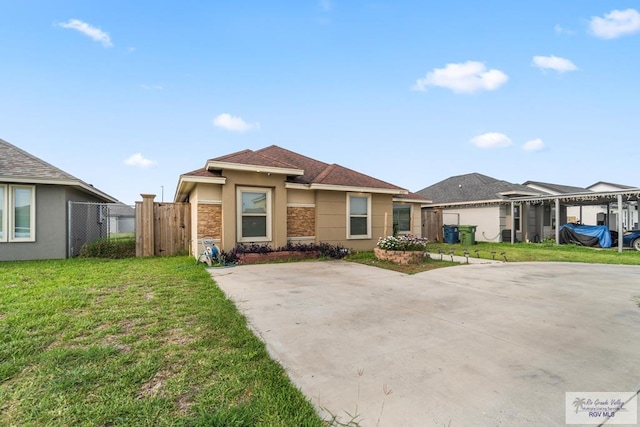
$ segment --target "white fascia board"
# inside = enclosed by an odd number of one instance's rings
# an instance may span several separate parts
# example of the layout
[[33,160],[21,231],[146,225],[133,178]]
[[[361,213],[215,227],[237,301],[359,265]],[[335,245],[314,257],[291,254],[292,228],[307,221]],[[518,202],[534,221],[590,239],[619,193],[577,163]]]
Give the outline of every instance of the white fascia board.
[[224,185],[226,182],[226,177],[207,177],[183,175],[180,178],[180,182],[201,183],[215,184],[219,184]]
[[395,189],[375,188],[363,187],[343,186],[339,185],[317,184],[310,184],[309,189],[315,190],[338,191],[348,192],[363,193],[387,194],[396,195],[400,195],[407,194],[409,191],[402,189]]
[[527,192],[512,190],[497,193],[504,196],[517,196],[515,197],[522,196],[538,196],[542,195],[538,192]]
[[307,184],[295,183],[285,182],[285,188],[288,189],[307,190],[311,190],[310,185],[311,184]]
[[432,200],[428,200],[406,199],[401,197],[394,197],[393,200],[395,202],[409,203],[424,204],[428,204],[432,203]]
[[179,181],[174,198],[174,202],[179,202],[183,201],[186,196],[197,183],[216,184],[224,185],[226,182],[226,177],[206,177],[185,175],[181,175]]
[[304,170],[293,168],[282,168],[256,165],[233,163],[229,162],[209,161],[206,165],[206,170],[231,170],[252,172],[256,172],[278,174],[290,176],[301,176],[304,174]]
[[99,190],[98,191],[95,187],[85,184],[81,183],[79,184],[75,184],[82,188],[86,191],[104,198],[114,203],[117,203],[118,201],[117,199]]
[[[74,180],[60,180],[41,178],[19,177],[1,177],[0,182],[16,183],[31,184],[46,184],[68,186],[81,186],[80,181]],[[88,188],[93,188],[91,187],[87,185]]]
[[[289,189],[308,190],[314,190],[337,191],[345,192],[368,193],[388,194],[397,195],[404,195],[408,193],[408,190],[398,189],[387,189],[363,187],[343,186],[339,185],[317,184],[305,184],[285,182],[285,188]],[[428,203],[424,199],[421,203]],[[406,201],[414,201],[412,199]]]
[[463,207],[467,205],[469,206],[481,204],[491,204],[508,203],[510,200],[502,199],[491,199],[489,200],[481,200],[461,202],[447,203],[434,203],[426,204],[425,207],[452,207],[459,206]]
[[119,201],[117,199],[105,193],[90,185],[78,180],[60,180],[40,178],[18,177],[1,177],[0,182],[39,185],[58,185],[63,186],[78,187],[85,191],[115,203]]

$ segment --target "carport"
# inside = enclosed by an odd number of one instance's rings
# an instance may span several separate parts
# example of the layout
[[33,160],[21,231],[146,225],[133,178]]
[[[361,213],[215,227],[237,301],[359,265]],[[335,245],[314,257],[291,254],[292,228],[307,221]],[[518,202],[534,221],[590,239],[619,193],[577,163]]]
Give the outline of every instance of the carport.
[[[556,244],[560,244],[560,227],[563,209],[569,206],[607,205],[607,211],[611,212],[612,209],[617,211],[617,230],[622,236],[623,228],[623,211],[625,207],[633,206],[637,209],[640,196],[640,188],[601,192],[587,192],[568,194],[541,196],[529,196],[512,198],[510,202],[511,216],[511,244],[515,243],[516,239],[515,232],[516,227],[515,210],[516,206],[521,206],[522,216],[526,221],[527,217],[525,213],[527,207],[546,204],[553,204],[555,207],[555,236]],[[618,238],[618,251],[623,252],[623,238]]]

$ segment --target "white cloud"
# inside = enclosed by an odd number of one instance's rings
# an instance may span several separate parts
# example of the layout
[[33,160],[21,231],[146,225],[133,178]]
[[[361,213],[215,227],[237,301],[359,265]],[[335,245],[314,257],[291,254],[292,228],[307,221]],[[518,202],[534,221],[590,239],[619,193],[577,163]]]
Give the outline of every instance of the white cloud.
[[251,124],[245,122],[242,118],[238,117],[234,117],[227,113],[223,113],[214,118],[213,121],[214,126],[222,128],[231,131],[244,132],[253,129],[259,129],[260,126],[259,123]]
[[609,13],[604,15],[604,18],[600,17],[592,17],[589,25],[589,29],[592,34],[597,37],[607,39],[613,39],[621,36],[635,33],[640,31],[640,13],[634,9],[628,9],[624,10],[613,10]]
[[498,148],[510,146],[512,142],[510,138],[501,133],[491,132],[489,133],[481,134],[471,139],[470,142],[479,148],[487,149],[494,148]]
[[144,158],[141,153],[136,153],[131,156],[124,161],[125,164],[131,166],[143,168],[146,168],[157,165],[157,162],[149,159]]
[[333,9],[333,2],[330,0],[319,0],[319,6],[321,10],[327,12]]
[[564,58],[558,57],[553,55],[549,56],[533,56],[533,65],[541,69],[551,69],[556,71],[562,73],[569,71],[573,71],[577,70],[576,65],[569,60]]
[[58,26],[68,29],[72,29],[76,30],[89,37],[95,41],[101,42],[104,47],[112,47],[113,45],[111,41],[110,36],[105,32],[82,21],[75,19],[71,19],[67,22],[58,24]]
[[146,84],[142,84],[139,86],[143,89],[148,90],[163,90],[164,88],[163,86],[159,85],[152,85]]
[[557,23],[554,27],[556,34],[562,34],[571,35],[575,34],[575,31],[568,29],[564,28],[558,24]]
[[495,90],[507,82],[508,76],[500,70],[495,69],[487,70],[483,63],[475,61],[468,61],[464,63],[455,63],[447,64],[444,68],[436,69],[426,74],[425,78],[417,80],[412,89],[419,91],[426,91],[427,86],[435,86],[449,89],[456,93],[473,93],[482,90]]
[[539,151],[545,148],[543,141],[539,138],[532,140],[526,142],[521,148],[525,151]]

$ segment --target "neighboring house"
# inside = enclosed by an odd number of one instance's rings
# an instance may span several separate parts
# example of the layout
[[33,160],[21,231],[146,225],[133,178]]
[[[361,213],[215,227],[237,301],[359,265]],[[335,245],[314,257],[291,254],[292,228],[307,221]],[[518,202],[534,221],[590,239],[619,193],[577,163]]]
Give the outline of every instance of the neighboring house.
[[[578,215],[577,218],[581,223],[589,225],[607,225],[611,228],[618,228],[611,226],[618,223],[617,212],[612,212],[613,208],[617,208],[617,203],[592,206],[585,206],[581,211],[576,213],[572,212],[568,215]],[[625,230],[635,230],[639,229],[638,203],[624,201],[623,204],[623,226]],[[604,192],[631,190],[635,187],[630,186],[600,181],[586,188],[592,191],[597,192]]]
[[[551,238],[555,235],[555,204],[551,198],[542,202],[528,209],[526,236],[533,236],[534,241],[537,235],[540,239]],[[593,193],[589,189],[581,187],[542,182],[538,181],[527,181],[522,184],[543,195],[558,196],[573,194]],[[575,215],[583,209],[583,205],[578,205],[564,204],[560,209],[561,225],[568,222],[576,223],[580,222],[581,215]]]
[[228,251],[241,243],[267,244],[275,248],[283,246],[288,242],[338,244],[350,249],[367,250],[374,248],[379,238],[393,233],[421,235],[421,205],[430,201],[402,188],[336,164],[328,164],[276,146],[270,146],[256,151],[245,150],[208,160],[203,168],[181,175],[173,201],[191,203],[192,237],[192,254],[196,255],[200,251],[203,238],[211,238],[224,250]]
[[511,229],[510,224],[515,224],[516,239],[523,239],[520,207],[518,206],[512,215],[510,208],[510,200],[515,197],[540,195],[541,192],[525,186],[508,182],[477,173],[471,173],[451,177],[416,192],[418,194],[433,201],[423,208],[425,229],[431,230],[425,236],[431,240],[442,241],[442,230],[438,227],[430,227],[430,223],[435,223],[439,225],[476,225],[475,237],[477,241],[500,242],[507,239]]
[[631,225],[637,227],[637,209],[640,189],[632,187],[600,182],[586,188],[533,181],[527,181],[522,186],[475,173],[449,178],[417,192],[424,197],[431,199],[433,203],[423,206],[423,222],[428,232],[424,234],[430,239],[442,240],[442,232],[428,226],[439,221],[439,225],[477,225],[475,237],[477,241],[539,241],[550,238],[559,239],[557,226],[570,222],[580,222],[590,225],[607,224],[612,231],[620,229],[620,220],[617,215],[617,203],[622,200],[623,210],[622,228],[627,228]]
[[68,222],[68,201],[86,202],[117,202],[114,198],[69,174],[5,141],[0,138],[0,261],[13,260],[55,259],[66,258],[68,254]]
[[135,208],[123,203],[117,203],[109,206],[109,233],[115,235],[119,235],[135,233]]
[[[602,199],[599,204],[577,200],[573,202],[565,201],[566,208],[567,222],[589,225],[607,225],[610,229],[617,230],[618,222],[617,203],[615,199]],[[533,181],[527,181],[523,185],[555,195],[561,196],[585,194],[594,195],[610,194],[618,192],[633,191],[635,187],[600,181],[586,188],[544,183]],[[624,230],[638,229],[638,205],[636,201],[624,200],[623,205],[622,220]]]

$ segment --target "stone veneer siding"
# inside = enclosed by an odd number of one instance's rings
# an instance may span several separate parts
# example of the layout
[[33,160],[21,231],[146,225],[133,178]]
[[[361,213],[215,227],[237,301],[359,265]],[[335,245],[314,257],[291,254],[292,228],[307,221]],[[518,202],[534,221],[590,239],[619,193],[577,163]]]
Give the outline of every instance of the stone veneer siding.
[[424,251],[398,251],[386,250],[375,247],[374,251],[376,258],[389,261],[400,264],[406,264],[419,263],[423,261],[424,255]]
[[287,207],[287,237],[306,237],[315,235],[315,207]]
[[222,207],[218,204],[198,204],[197,209],[197,216],[198,220],[197,229],[197,238],[210,237],[214,239],[221,239],[222,233],[221,234],[222,220]]

